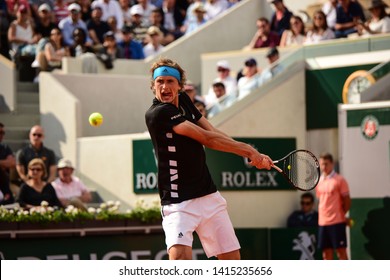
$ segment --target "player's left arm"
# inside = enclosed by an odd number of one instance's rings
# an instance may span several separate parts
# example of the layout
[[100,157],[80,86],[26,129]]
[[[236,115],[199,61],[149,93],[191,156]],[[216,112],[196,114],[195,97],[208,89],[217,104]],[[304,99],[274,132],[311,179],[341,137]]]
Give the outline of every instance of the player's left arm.
[[197,124],[201,127],[206,130],[211,131],[218,133],[227,137],[229,137],[228,135],[214,127],[206,118],[202,116],[198,121]]

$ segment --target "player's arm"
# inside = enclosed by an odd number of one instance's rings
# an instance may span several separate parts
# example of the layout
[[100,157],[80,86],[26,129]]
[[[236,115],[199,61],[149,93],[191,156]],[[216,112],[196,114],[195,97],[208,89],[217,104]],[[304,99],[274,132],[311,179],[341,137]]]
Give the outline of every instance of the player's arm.
[[347,195],[342,196],[342,206],[345,214],[350,210],[351,204],[351,199],[349,195],[350,194],[345,194]]
[[229,137],[228,135],[214,127],[206,118],[202,116],[198,121],[197,124],[204,129],[209,131],[213,131],[221,134],[227,137]]
[[[197,141],[208,148],[220,151],[232,153],[250,159],[250,164],[260,169],[264,168],[269,170],[273,164],[271,159],[266,155],[260,153],[254,148],[248,144],[241,142],[237,141],[226,135],[212,130],[205,129],[188,121],[185,121],[173,127],[174,132],[180,135],[188,137],[193,139]],[[207,124],[204,121],[203,124]]]

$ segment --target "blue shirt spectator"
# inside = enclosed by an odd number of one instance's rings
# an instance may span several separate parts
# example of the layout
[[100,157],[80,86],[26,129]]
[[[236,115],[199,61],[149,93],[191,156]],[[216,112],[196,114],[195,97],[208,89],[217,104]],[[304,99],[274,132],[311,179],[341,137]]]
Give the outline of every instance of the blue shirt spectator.
[[132,38],[133,34],[133,29],[130,27],[125,25],[122,29],[123,40],[119,42],[118,41],[118,46],[120,46],[124,51],[124,58],[131,59],[144,59],[145,57],[142,44],[133,40]]
[[365,18],[363,10],[361,6],[358,2],[347,0],[340,0],[336,8],[336,17],[335,34],[336,38],[344,38],[349,36],[347,35],[358,32],[356,26],[359,21],[365,22]]

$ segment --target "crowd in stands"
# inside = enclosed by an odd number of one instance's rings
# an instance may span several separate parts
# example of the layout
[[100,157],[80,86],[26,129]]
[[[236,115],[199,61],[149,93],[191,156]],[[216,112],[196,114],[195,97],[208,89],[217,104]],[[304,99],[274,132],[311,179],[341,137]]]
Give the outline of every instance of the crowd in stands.
[[[309,22],[304,22],[301,16],[293,14],[285,4],[283,0],[268,0],[274,11],[270,18],[261,17],[256,20],[257,30],[248,44],[243,47],[243,51],[262,48],[268,48],[266,56],[270,65],[264,69],[260,69],[255,58],[248,58],[244,63],[243,69],[239,71],[236,77],[230,76],[230,67],[228,61],[224,60],[217,63],[218,76],[213,82],[206,96],[201,100],[205,106],[208,118],[214,116],[224,108],[228,107],[236,100],[240,100],[269,80],[274,76],[283,71],[283,66],[278,63],[279,57],[278,48],[299,46],[319,43],[330,39],[345,38],[360,36],[369,36],[373,34],[390,33],[390,18],[386,11],[389,6],[381,0],[372,0],[366,11],[358,0],[330,0],[325,2],[321,8],[313,13]],[[219,83],[225,85],[225,95],[220,96]]]
[[27,209],[36,208],[43,206],[48,206],[62,208],[72,205],[82,210],[87,210],[87,203],[91,202],[92,198],[90,191],[79,178],[73,175],[75,168],[69,160],[65,159],[57,160],[55,153],[49,148],[45,146],[43,142],[45,134],[43,128],[39,125],[35,125],[30,129],[29,136],[29,143],[14,153],[10,147],[2,141],[6,131],[4,124],[0,123],[0,205],[12,205],[16,202],[19,206]]

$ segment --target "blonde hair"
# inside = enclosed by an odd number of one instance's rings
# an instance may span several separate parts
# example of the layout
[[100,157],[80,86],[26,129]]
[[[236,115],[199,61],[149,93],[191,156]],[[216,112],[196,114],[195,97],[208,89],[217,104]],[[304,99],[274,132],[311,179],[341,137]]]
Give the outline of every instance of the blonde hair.
[[181,79],[179,82],[181,89],[183,89],[186,82],[186,76],[185,72],[178,63],[168,58],[160,58],[159,60],[154,63],[153,64],[150,69],[151,77],[151,88],[153,91],[154,92],[153,88],[154,86],[154,81],[153,74],[155,70],[156,69],[162,66],[168,66],[176,69],[179,71]]
[[40,158],[35,158],[31,160],[28,164],[28,166],[29,170],[32,166],[39,165],[41,166],[43,173],[41,178],[45,178],[47,176],[47,172],[46,167],[44,161]]

